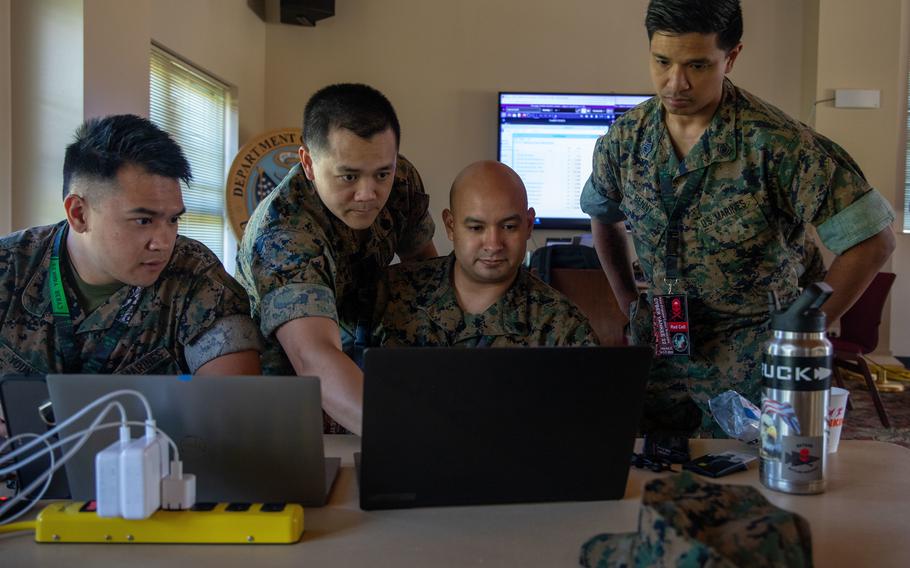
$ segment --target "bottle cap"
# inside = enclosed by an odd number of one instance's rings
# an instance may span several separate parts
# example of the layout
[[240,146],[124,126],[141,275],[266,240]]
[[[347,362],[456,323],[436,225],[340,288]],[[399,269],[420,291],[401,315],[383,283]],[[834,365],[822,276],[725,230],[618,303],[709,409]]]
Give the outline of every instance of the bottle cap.
[[771,320],[771,328],[776,331],[802,332],[804,333],[825,332],[827,325],[826,315],[820,308],[833,292],[832,288],[824,282],[816,282],[806,288],[800,296],[786,310],[772,311]]

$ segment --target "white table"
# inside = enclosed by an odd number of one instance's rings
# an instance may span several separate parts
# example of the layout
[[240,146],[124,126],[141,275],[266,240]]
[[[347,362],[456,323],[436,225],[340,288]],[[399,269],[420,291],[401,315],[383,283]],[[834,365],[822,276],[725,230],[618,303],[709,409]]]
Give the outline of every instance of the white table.
[[[344,462],[328,506],[305,511],[305,537],[296,545],[226,545],[215,546],[35,544],[30,534],[0,535],[0,562],[4,567],[81,565],[106,566],[160,566],[209,565],[222,567],[281,566],[368,566],[372,567],[429,566],[576,566],[580,547],[588,537],[601,532],[628,532],[636,530],[642,484],[658,475],[632,468],[624,500],[612,501],[435,508],[364,512],[359,509],[351,454],[359,448],[359,438],[327,435],[327,455],[341,456]],[[758,480],[757,462],[749,470],[722,478],[724,482],[757,486],[775,505],[803,514],[811,524],[815,566],[910,566],[910,450],[892,444],[844,440],[829,462],[829,491],[817,496],[791,496],[764,489]],[[739,447],[739,443],[726,440],[692,440],[693,456]]]

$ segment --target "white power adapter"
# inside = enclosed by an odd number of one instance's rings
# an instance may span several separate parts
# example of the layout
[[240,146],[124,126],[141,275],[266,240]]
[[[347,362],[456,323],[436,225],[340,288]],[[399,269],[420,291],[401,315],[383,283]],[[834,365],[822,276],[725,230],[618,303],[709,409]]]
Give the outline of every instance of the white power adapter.
[[170,464],[170,474],[164,477],[161,482],[161,505],[163,509],[170,510],[183,510],[191,508],[195,504],[196,496],[195,476],[192,474],[184,474],[182,470],[182,462],[173,460]]
[[146,519],[161,506],[161,447],[157,434],[153,433],[130,441],[122,450],[120,454],[120,505],[122,517],[126,519]]
[[95,464],[95,479],[97,514],[102,517],[121,517],[120,454],[130,441],[129,427],[121,426],[120,431],[120,439],[104,449],[96,455]]
[[149,517],[161,506],[171,510],[188,509],[195,504],[195,475],[183,473],[181,461],[169,461],[167,444],[164,438],[157,434],[154,421],[148,420],[144,437],[131,440],[129,427],[121,426],[119,431],[120,439],[97,454],[95,459],[97,514],[102,517],[122,517],[126,519],[144,519]]

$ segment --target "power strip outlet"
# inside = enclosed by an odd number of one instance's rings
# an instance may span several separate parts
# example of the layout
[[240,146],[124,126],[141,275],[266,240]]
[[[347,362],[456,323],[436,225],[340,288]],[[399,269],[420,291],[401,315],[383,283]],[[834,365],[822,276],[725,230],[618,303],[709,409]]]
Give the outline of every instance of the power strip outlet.
[[299,541],[304,529],[304,509],[298,504],[270,503],[198,503],[191,509],[183,511],[158,510],[147,519],[133,520],[97,516],[94,502],[69,502],[53,502],[38,514],[35,541],[42,543],[168,543],[243,544],[289,544]]

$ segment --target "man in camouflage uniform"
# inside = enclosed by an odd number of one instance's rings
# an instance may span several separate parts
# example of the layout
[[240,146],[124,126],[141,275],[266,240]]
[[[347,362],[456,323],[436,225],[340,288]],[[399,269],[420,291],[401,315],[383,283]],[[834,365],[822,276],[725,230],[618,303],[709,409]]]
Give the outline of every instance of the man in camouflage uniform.
[[176,234],[178,221],[185,210],[179,182],[190,180],[190,168],[180,148],[167,134],[147,120],[129,114],[90,120],[76,131],[76,140],[66,149],[63,190],[66,220],[54,225],[26,229],[0,238],[0,374],[91,373],[140,374],[259,374],[261,341],[249,314],[249,302],[243,289],[225,272],[217,257],[202,244]]
[[423,262],[389,267],[378,289],[372,344],[386,346],[453,346],[480,347],[597,345],[598,341],[586,317],[564,296],[530,274],[522,265],[534,221],[534,210],[528,208],[526,190],[519,176],[510,168],[498,162],[478,162],[467,167],[457,177],[450,191],[450,208],[442,213],[447,234],[454,246],[453,254]]
[[[840,147],[725,79],[741,50],[742,18],[738,0],[651,0],[645,22],[650,41],[652,79],[658,96],[623,115],[596,144],[592,176],[581,195],[582,208],[591,215],[595,246],[621,307],[629,306],[633,341],[639,344],[654,343],[651,308],[656,295],[685,294],[688,300],[691,355],[662,358],[653,365],[642,430],[700,428],[703,434],[719,434],[708,411],[707,400],[725,389],[735,389],[758,404],[760,383],[758,365],[760,346],[769,336],[768,292],[776,292],[783,305],[796,299],[808,260],[818,257],[806,235],[807,223],[815,226],[823,244],[837,255],[825,278],[835,291],[823,308],[833,322],[857,299],[893,250],[892,213],[887,201],[867,183],[858,167]],[[650,289],[639,300],[629,264],[623,220],[630,223],[634,245]]]
[[[437,256],[432,240],[434,224],[428,212],[428,198],[415,167],[398,154],[400,127],[393,107],[381,93],[363,84],[341,84],[327,87],[314,94],[305,107],[300,163],[258,206],[245,229],[238,258],[240,280],[250,294],[253,315],[268,343],[262,366],[267,374],[318,375],[322,380],[323,407],[329,415],[350,431],[359,432],[362,400],[362,373],[354,360],[369,331],[368,326],[379,270],[387,266],[396,254],[404,261]],[[361,341],[355,341],[359,321]]]

